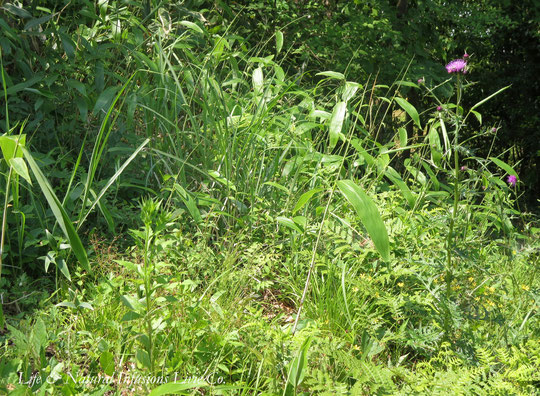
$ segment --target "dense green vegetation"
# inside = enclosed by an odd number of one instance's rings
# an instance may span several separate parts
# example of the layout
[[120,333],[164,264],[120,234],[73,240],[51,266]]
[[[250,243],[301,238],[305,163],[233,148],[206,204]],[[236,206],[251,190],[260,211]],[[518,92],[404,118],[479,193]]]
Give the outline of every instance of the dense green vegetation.
[[[205,2],[76,0],[4,2],[0,9],[1,104],[0,109],[0,197],[3,201],[0,244],[0,392],[15,394],[348,394],[352,395],[391,394],[534,394],[540,392],[540,296],[537,206],[538,116],[538,7],[535,2],[473,1],[298,1]],[[458,58],[451,73],[444,66]]]

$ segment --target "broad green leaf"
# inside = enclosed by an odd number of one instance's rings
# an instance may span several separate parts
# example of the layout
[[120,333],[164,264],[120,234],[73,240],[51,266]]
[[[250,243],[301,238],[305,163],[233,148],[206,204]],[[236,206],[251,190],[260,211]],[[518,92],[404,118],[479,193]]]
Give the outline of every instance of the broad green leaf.
[[338,141],[339,137],[339,133],[341,132],[346,112],[346,102],[341,101],[337,103],[334,108],[330,121],[329,134],[330,142],[329,146],[332,150],[336,145]]
[[39,352],[41,348],[45,348],[48,344],[48,335],[45,323],[42,318],[38,318],[35,323],[32,331],[33,335],[31,338],[33,341],[36,348],[35,349]]
[[187,191],[183,187],[176,183],[175,182],[174,188],[179,194],[182,201],[197,224],[203,223],[203,220],[199,210],[196,205],[195,201]]
[[471,110],[471,113],[473,113],[479,122],[479,124],[482,124],[482,117],[481,113],[477,112],[478,111]]
[[502,169],[506,171],[509,175],[513,175],[517,177],[518,176],[516,171],[509,165],[503,161],[497,158],[493,157],[489,157],[489,159]]
[[27,31],[46,22],[52,18],[53,16],[53,14],[49,14],[42,17],[30,20],[26,25],[25,25],[23,30],[25,30]]
[[430,145],[432,161],[438,166],[440,165],[442,157],[442,148],[440,142],[439,136],[436,129],[435,128],[431,128],[428,136]]
[[303,207],[312,197],[314,195],[319,192],[323,190],[323,188],[315,188],[303,194],[302,194],[294,208],[292,212],[293,214],[295,213]]
[[91,271],[86,251],[70,219],[44,175],[30,153],[23,147],[23,154],[27,161],[41,189],[60,227],[69,241],[71,247],[80,264],[89,272]]
[[361,86],[360,84],[353,82],[351,82],[347,81],[343,89],[342,96],[342,101],[347,102],[352,98],[353,98],[357,91]]
[[179,24],[189,28],[190,29],[201,34],[204,34],[203,29],[202,31],[201,27],[194,23],[189,21],[181,21]]
[[301,234],[303,233],[303,231],[298,224],[291,219],[285,217],[279,216],[277,218],[278,223],[279,223]]
[[440,187],[440,184],[435,174],[430,168],[429,166],[426,162],[422,162],[422,165],[428,174],[432,183],[433,183],[433,188],[436,190],[434,191],[438,191]]
[[137,320],[143,317],[143,316],[133,311],[130,310],[126,312],[121,319],[121,321],[126,321]]
[[122,27],[121,20],[117,18],[110,20],[111,26],[111,30],[114,38],[115,37],[116,38],[121,37],[122,31]]
[[22,134],[20,135],[4,136],[0,136],[0,147],[4,158],[8,163],[13,157],[20,158],[23,156],[22,148],[25,146],[26,135]]
[[362,188],[358,186],[351,180],[342,180],[337,182],[338,187],[348,201],[352,205],[372,240],[377,250],[385,261],[390,261],[389,241],[387,231],[374,201],[366,194]]
[[74,303],[65,301],[63,302],[61,302],[55,305],[57,307],[66,307],[74,309],[77,309],[77,307]]
[[253,78],[253,85],[255,93],[261,93],[263,89],[263,80],[264,80],[262,68],[260,67],[259,67],[254,70],[252,80]]
[[283,34],[281,31],[277,31],[276,34],[276,53],[279,54],[283,46],[283,42],[284,38]]
[[78,308],[84,308],[93,311],[94,309],[92,305],[90,303],[86,302],[81,302],[78,304]]
[[101,368],[106,375],[112,376],[114,373],[115,369],[115,365],[114,356],[111,352],[107,351],[104,351],[100,356],[99,361],[100,359],[100,364]]
[[331,117],[331,113],[327,112],[323,110],[313,110],[309,115],[309,117],[314,118],[320,118],[321,120],[325,120]]
[[288,194],[289,193],[290,193],[288,189],[284,186],[275,182],[269,181],[262,184],[267,185],[268,185],[276,188],[283,191]]
[[63,275],[70,281],[71,281],[71,279],[69,271],[66,264],[65,260],[61,258],[57,259],[56,259],[55,263]]
[[283,82],[285,78],[285,74],[282,67],[276,64],[274,64],[273,67],[274,67],[275,75],[276,79],[281,82]]
[[155,62],[152,61],[149,57],[142,53],[138,51],[133,51],[132,53],[135,58],[141,63],[141,67],[143,66],[142,64],[145,64],[152,72],[159,73],[159,69]]
[[356,149],[360,156],[364,159],[367,164],[371,166],[375,165],[376,161],[374,157],[367,152],[361,145],[361,144],[360,140],[355,138],[351,141],[351,145]]
[[397,97],[393,99],[398,103],[399,106],[403,108],[415,123],[419,129],[422,129],[420,122],[420,119],[417,111],[415,107],[403,98],[402,98]]
[[121,302],[129,309],[135,312],[142,310],[144,308],[143,305],[136,297],[128,295],[122,295],[120,298]]
[[236,191],[236,186],[231,182],[221,175],[218,171],[212,170],[208,172],[208,176],[209,175],[217,181],[221,183],[228,188],[234,191]]
[[19,17],[24,18],[31,18],[32,14],[23,8],[14,5],[9,3],[5,3],[1,8]]
[[140,349],[136,351],[136,358],[142,365],[148,369],[152,368],[151,367],[151,364],[150,357],[147,351]]
[[297,354],[291,363],[287,382],[291,385],[296,389],[302,382],[304,378],[306,373],[307,361],[307,355],[312,339],[310,336],[304,342]]
[[399,128],[398,131],[399,132],[400,146],[402,148],[407,146],[408,139],[407,132],[405,128]]
[[76,45],[68,35],[62,32],[58,32],[59,35],[66,54],[70,59],[74,58]]
[[319,76],[323,76],[341,80],[345,80],[345,76],[341,73],[332,71],[323,71],[325,72],[320,72],[315,75]]
[[85,97],[87,97],[87,95],[86,86],[82,83],[79,81],[72,79],[71,79],[66,82],[66,84],[69,86],[75,89],[82,95]]
[[6,89],[6,92],[8,96],[16,93],[30,87],[35,84],[43,80],[42,79],[39,75],[28,80],[15,85],[13,85]]
[[415,83],[407,81],[400,80],[402,81],[396,81],[396,84],[400,86],[406,86],[410,87],[419,88],[419,86]]
[[407,185],[402,179],[402,178],[396,170],[389,166],[386,168],[385,173],[386,177],[394,183],[401,191],[407,202],[411,208],[416,204],[416,198]]
[[96,114],[107,107],[111,102],[117,93],[118,87],[108,87],[102,92],[96,101],[93,111],[94,114]]
[[192,381],[184,382],[180,377],[176,382],[174,377],[171,378],[171,382],[161,385],[154,389],[149,393],[149,396],[158,396],[167,395],[180,394],[187,390],[195,388],[204,388],[209,385],[205,382],[201,381],[197,381],[191,382]]
[[31,186],[32,184],[31,179],[28,170],[27,166],[23,158],[16,157],[18,158],[11,158],[9,161],[10,165],[11,165],[13,170],[20,176],[24,178]]
[[257,57],[251,57],[248,59],[248,63],[261,63],[264,65],[269,65],[273,63],[272,60],[274,57],[274,55],[270,55],[266,57],[261,57],[255,56]]
[[51,383],[55,383],[59,380],[62,379],[63,376],[66,371],[64,362],[60,362],[60,363],[55,364],[47,378],[47,380]]

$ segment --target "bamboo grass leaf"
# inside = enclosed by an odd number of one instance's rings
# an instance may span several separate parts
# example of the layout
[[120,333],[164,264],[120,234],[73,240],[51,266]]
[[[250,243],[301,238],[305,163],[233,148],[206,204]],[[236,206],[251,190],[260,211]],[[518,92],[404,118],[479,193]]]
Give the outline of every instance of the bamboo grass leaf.
[[320,72],[315,75],[319,76],[323,76],[336,79],[343,80],[345,79],[345,77],[342,73],[331,71],[323,71],[325,72]]
[[332,150],[336,145],[338,141],[339,135],[342,129],[345,116],[346,112],[346,102],[341,101],[336,104],[330,119],[329,136],[330,140],[330,144],[329,146]]
[[422,129],[419,116],[417,111],[415,107],[403,98],[402,98],[397,97],[393,99],[398,103],[398,105],[404,109],[414,122],[420,130],[421,129]]
[[279,54],[283,46],[284,37],[282,32],[281,31],[277,31],[276,34],[276,53]]
[[155,388],[149,393],[149,396],[160,396],[165,395],[178,394],[183,391],[195,388],[204,388],[208,386],[207,382],[199,381],[187,382],[177,381],[172,382],[166,383]]
[[254,70],[252,80],[253,78],[253,87],[255,92],[257,93],[261,93],[263,89],[263,82],[264,80],[262,68],[259,67]]
[[28,170],[27,166],[23,158],[22,158],[16,157],[18,158],[12,158],[8,161],[14,171],[20,176],[24,178],[31,186],[32,184],[31,179]]
[[515,172],[514,168],[509,165],[505,162],[499,159],[494,157],[492,157],[488,158],[498,166],[504,170],[510,175],[518,176],[516,170]]
[[201,27],[194,23],[189,21],[181,21],[179,24],[189,28],[190,29],[201,34],[204,34],[203,29],[202,31]]
[[337,182],[337,186],[345,197],[354,208],[359,218],[365,227],[377,250],[385,261],[390,261],[390,256],[389,241],[387,231],[385,225],[373,200],[366,194],[362,188],[357,185],[351,180],[342,180]]
[[294,208],[292,212],[293,214],[297,212],[299,210],[317,193],[323,190],[322,188],[317,188],[309,191],[303,194],[302,194]]

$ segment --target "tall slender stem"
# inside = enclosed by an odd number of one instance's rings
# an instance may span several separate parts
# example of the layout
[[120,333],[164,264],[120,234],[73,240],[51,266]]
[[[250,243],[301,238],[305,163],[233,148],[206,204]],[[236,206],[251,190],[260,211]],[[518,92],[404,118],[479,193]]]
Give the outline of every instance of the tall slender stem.
[[[454,192],[453,207],[450,219],[449,230],[446,243],[447,262],[446,265],[446,300],[448,305],[451,295],[451,286],[453,278],[454,268],[454,264],[452,258],[452,249],[455,242],[454,230],[456,217],[458,209],[459,197],[460,192],[459,189],[459,132],[461,124],[461,120],[459,106],[460,105],[462,89],[460,76],[458,73],[457,78],[457,94],[456,113],[453,149],[454,163]],[[445,333],[448,338],[450,323],[450,313],[448,312],[445,319]]]
[[151,276],[149,267],[150,263],[151,235],[151,230],[150,225],[146,224],[145,229],[145,238],[144,259],[145,287],[146,311],[147,328],[148,334],[148,349],[149,357],[151,368],[151,373],[154,373],[153,339],[152,323],[150,314],[152,309],[151,304],[151,289],[150,291],[151,286],[150,282]]

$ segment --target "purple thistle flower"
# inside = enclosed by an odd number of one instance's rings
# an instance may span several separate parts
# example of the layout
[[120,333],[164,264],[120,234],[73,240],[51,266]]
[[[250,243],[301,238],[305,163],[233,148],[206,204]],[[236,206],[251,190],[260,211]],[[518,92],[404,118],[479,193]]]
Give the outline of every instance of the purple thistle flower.
[[437,106],[437,111],[440,111],[438,112],[442,111],[442,107],[441,106]]
[[455,59],[446,65],[447,72],[450,73],[460,73],[460,72],[464,74],[466,73],[466,69],[467,63],[465,60],[461,59]]
[[467,60],[465,59],[469,58],[470,55],[466,52],[465,53],[463,56],[463,59]]
[[517,181],[517,177],[514,175],[509,175],[507,179],[507,182],[513,187],[515,187]]
[[422,84],[426,81],[425,80],[424,78],[420,78],[419,80],[418,78],[418,82],[417,80],[418,84],[422,85],[420,84]]

